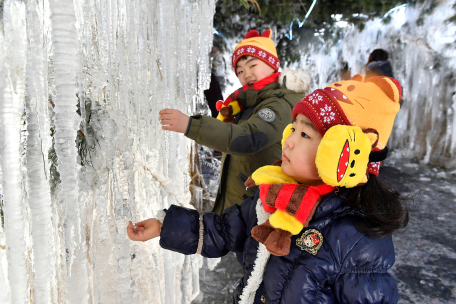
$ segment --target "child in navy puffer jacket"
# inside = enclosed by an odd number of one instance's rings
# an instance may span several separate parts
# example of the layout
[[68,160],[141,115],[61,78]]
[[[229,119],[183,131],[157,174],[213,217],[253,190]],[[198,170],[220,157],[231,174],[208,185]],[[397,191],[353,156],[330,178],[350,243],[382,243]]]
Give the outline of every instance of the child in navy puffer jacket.
[[200,218],[197,211],[172,205],[160,219],[149,219],[127,227],[127,233],[132,240],[144,241],[159,236],[163,248],[187,254],[198,253],[206,257],[220,257],[232,251],[242,255],[244,275],[234,294],[233,303],[272,303],[276,304],[321,303],[398,303],[398,293],[396,281],[387,271],[394,265],[395,257],[391,234],[408,223],[408,212],[402,205],[399,193],[378,183],[379,163],[387,154],[386,143],[390,135],[402,90],[396,80],[386,77],[373,77],[366,81],[361,75],[356,75],[352,80],[335,83],[322,90],[316,90],[301,101],[293,110],[293,123],[284,130],[282,160],[256,170],[245,184],[249,187],[258,186],[259,190],[254,197],[226,209],[221,216],[214,213],[206,213]]

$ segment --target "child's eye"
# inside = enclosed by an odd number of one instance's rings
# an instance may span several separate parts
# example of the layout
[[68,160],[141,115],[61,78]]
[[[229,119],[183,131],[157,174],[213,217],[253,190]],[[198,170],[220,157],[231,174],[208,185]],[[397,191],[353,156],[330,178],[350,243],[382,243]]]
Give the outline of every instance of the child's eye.
[[256,64],[251,66],[249,67],[252,68],[256,66]]
[[304,138],[309,138],[309,137],[305,132],[301,132],[301,136]]
[[291,128],[291,131],[294,132],[295,130],[295,128]]
[[240,71],[237,73],[238,75],[242,73],[244,71]]

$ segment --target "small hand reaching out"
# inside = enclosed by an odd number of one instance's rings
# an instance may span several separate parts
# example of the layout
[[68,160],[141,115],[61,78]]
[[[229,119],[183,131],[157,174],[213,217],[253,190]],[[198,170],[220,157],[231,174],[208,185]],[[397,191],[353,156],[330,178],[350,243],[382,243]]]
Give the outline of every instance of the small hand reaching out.
[[151,218],[137,223],[135,227],[130,220],[127,229],[127,233],[129,238],[134,241],[146,241],[159,236],[161,231],[162,223],[155,218]]
[[160,125],[162,125],[162,129],[176,132],[181,133],[186,133],[190,117],[178,110],[172,109],[164,109],[159,112]]

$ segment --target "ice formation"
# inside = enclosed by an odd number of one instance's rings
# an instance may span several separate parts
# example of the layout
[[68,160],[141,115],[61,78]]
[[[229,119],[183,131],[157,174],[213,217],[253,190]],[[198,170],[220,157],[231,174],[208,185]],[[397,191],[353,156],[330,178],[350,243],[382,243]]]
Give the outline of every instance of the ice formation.
[[342,28],[340,32],[340,40],[328,39],[323,39],[325,33],[315,33],[320,42],[305,48],[300,65],[310,71],[313,79],[312,88],[320,88],[340,79],[340,72],[346,62],[352,74],[364,74],[370,52],[377,48],[385,49],[392,59],[394,76],[401,82],[403,89],[404,103],[396,118],[393,132],[388,146],[396,149],[396,153],[409,158],[416,157],[424,163],[436,163],[451,168],[456,166],[456,24],[447,20],[456,14],[455,1],[442,1],[438,3],[428,1],[415,6],[403,6],[389,14],[389,20],[378,18],[366,22],[364,29],[360,30],[355,26],[339,21]]
[[0,36],[0,196],[3,202],[0,233],[0,303],[152,303],[173,304],[190,303],[199,293],[198,271],[202,264],[201,256],[185,256],[160,249],[157,239],[144,243],[131,242],[126,235],[128,220],[135,222],[154,216],[155,212],[172,204],[189,205],[189,162],[192,143],[183,136],[162,131],[159,126],[158,111],[166,107],[178,109],[188,114],[204,109],[203,91],[208,88],[210,80],[210,53],[212,42],[215,1],[167,0],[111,0],[93,1],[71,0],[4,0]]

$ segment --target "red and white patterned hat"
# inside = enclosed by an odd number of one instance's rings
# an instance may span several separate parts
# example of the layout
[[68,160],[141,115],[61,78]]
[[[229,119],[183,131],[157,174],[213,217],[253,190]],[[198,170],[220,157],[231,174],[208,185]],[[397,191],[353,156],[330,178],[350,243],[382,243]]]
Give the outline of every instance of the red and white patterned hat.
[[244,40],[236,46],[232,58],[232,65],[234,70],[236,71],[236,66],[239,59],[244,56],[251,56],[259,59],[264,62],[272,68],[277,72],[280,66],[280,61],[277,56],[277,52],[272,39],[271,40],[272,32],[270,28],[260,35],[257,30],[252,30],[247,33]]

